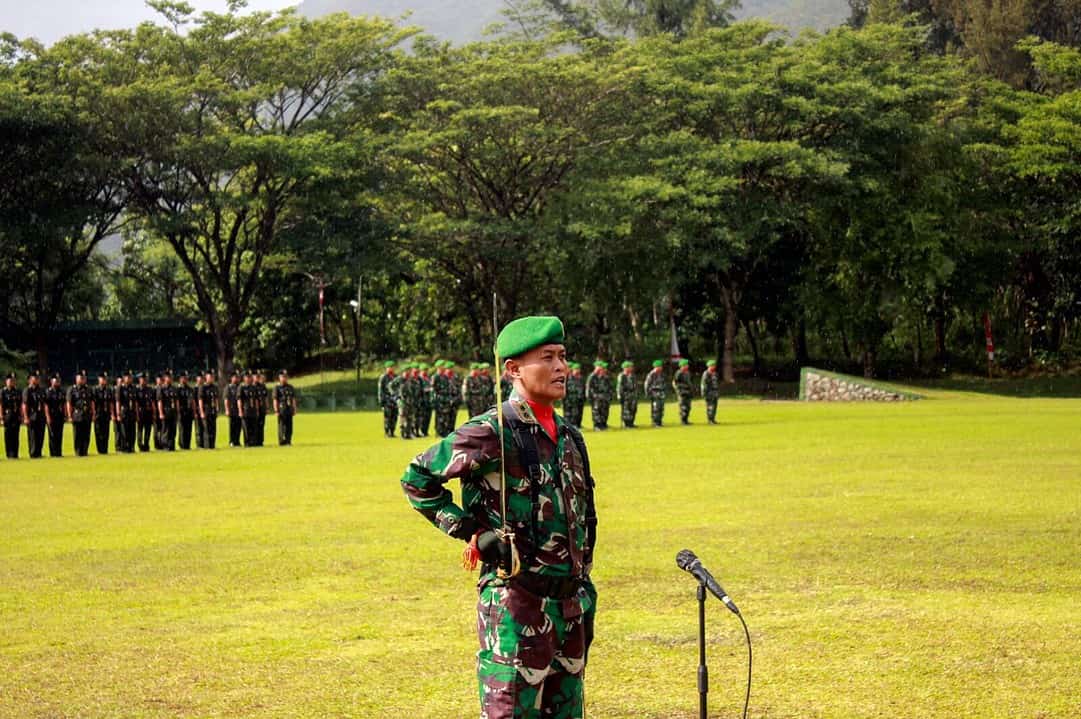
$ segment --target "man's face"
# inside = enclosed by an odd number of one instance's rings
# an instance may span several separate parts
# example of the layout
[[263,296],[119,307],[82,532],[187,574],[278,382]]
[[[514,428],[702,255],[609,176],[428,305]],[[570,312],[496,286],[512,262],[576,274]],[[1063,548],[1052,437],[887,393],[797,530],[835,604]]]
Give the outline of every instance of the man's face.
[[56,388],[60,386],[60,380],[55,377],[51,379],[51,387]]
[[173,380],[171,376],[170,375],[166,375],[163,379],[164,384],[167,386],[171,386],[173,382]]
[[31,376],[29,380],[30,386],[34,387],[38,386],[39,381],[37,377],[35,376]]
[[85,376],[81,375],[76,375],[75,380],[76,385],[83,385],[87,382]]
[[107,378],[103,376],[99,376],[98,381],[99,386],[107,386]]
[[631,375],[633,371],[632,368],[624,368],[624,374],[629,376],[630,375]]
[[144,387],[147,385],[147,380],[145,377],[139,379],[139,386]]
[[564,397],[566,390],[567,363],[565,346],[561,344],[547,344],[533,349],[514,359],[508,360],[506,364],[509,376],[514,382],[516,388],[525,398],[545,404],[550,404]]
[[6,378],[5,381],[5,385],[8,389],[12,389],[15,385],[15,381],[11,378]]
[[208,372],[205,376],[205,383],[207,384],[211,384],[213,383],[215,378],[213,374]]
[[288,378],[284,375],[280,375],[279,378],[279,382],[282,386],[283,385],[287,384]]

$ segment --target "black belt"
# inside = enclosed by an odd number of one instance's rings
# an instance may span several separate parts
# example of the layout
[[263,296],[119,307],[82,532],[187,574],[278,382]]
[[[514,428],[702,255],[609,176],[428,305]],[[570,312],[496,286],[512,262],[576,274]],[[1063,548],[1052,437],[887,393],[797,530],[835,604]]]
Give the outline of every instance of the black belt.
[[[506,581],[540,597],[560,600],[574,598],[583,584],[582,578],[576,577],[546,576],[527,571],[523,571]],[[491,566],[486,564],[482,568],[482,574],[496,570]]]

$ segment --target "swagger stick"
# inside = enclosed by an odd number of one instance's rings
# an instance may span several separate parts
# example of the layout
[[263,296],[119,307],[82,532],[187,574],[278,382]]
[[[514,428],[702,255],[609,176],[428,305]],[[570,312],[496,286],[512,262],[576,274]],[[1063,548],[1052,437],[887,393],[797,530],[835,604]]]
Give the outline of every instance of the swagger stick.
[[510,567],[499,567],[498,574],[501,578],[505,578],[517,575],[520,571],[520,561],[514,541],[515,537],[513,531],[508,531],[507,512],[507,492],[505,462],[505,444],[502,387],[501,379],[503,371],[499,354],[497,338],[499,334],[497,307],[497,295],[494,291],[492,297],[493,319],[493,332],[495,363],[495,371],[498,378],[495,382],[495,386],[497,398],[497,418],[500,447],[500,513],[501,526],[498,530],[503,541],[509,545]]

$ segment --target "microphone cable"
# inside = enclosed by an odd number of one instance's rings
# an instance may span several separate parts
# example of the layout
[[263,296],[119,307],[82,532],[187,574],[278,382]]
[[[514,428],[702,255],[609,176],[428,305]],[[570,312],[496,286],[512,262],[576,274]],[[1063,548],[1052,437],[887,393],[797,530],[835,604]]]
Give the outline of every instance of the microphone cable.
[[746,686],[745,701],[742,715],[742,719],[747,719],[748,708],[751,690],[753,657],[751,639],[748,627],[740,612],[736,614],[739,619],[744,630],[747,644],[748,654],[747,682]]

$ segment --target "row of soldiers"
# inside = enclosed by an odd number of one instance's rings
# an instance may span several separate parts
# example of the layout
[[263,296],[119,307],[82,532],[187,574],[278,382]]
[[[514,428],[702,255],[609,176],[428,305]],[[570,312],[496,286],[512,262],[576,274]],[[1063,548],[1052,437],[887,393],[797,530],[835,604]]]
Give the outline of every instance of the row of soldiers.
[[[72,424],[76,456],[88,455],[92,432],[98,454],[108,454],[111,427],[117,453],[149,452],[152,445],[158,451],[191,450],[194,429],[195,447],[208,450],[216,447],[217,419],[223,404],[229,424],[229,446],[254,446],[262,446],[270,395],[263,373],[233,372],[223,395],[218,389],[214,372],[196,373],[193,384],[188,372],[180,372],[175,383],[172,371],[161,372],[150,386],[148,374],[126,372],[112,383],[107,373],[99,373],[96,386],[89,386],[86,371],[79,371],[68,389],[62,387],[60,374],[51,375],[49,388],[42,387],[38,372],[29,372],[26,388],[18,389],[15,374],[9,374],[0,393],[0,419],[4,428],[5,451],[8,459],[18,459],[20,428],[26,426],[30,458],[41,458],[47,432],[50,457],[62,456],[65,424]],[[297,396],[284,369],[273,392],[273,410],[278,418],[279,445],[291,445],[293,417],[297,411]]]
[[[640,385],[634,362],[624,361],[616,378],[609,373],[609,364],[603,360],[595,360],[592,373],[583,379],[581,363],[570,362],[563,405],[564,419],[575,426],[581,427],[585,404],[590,403],[594,430],[606,430],[613,397],[621,403],[621,420],[625,428],[635,428],[639,396],[650,399],[652,426],[662,427],[669,386],[676,392],[681,423],[690,425],[690,411],[696,383],[706,404],[707,422],[715,425],[720,386],[715,360],[709,360],[697,383],[691,373],[689,360],[681,359],[672,380],[666,377],[663,360],[653,361],[651,370]],[[426,437],[434,415],[436,433],[443,437],[453,431],[459,407],[464,403],[471,417],[481,414],[496,403],[495,379],[488,363],[473,363],[465,377],[459,378],[453,361],[437,360],[431,367],[424,363],[405,363],[399,366],[394,361],[387,361],[378,385],[378,401],[383,411],[385,436],[393,437],[398,426],[401,438]],[[509,396],[513,385],[504,374],[500,378],[502,397]]]

